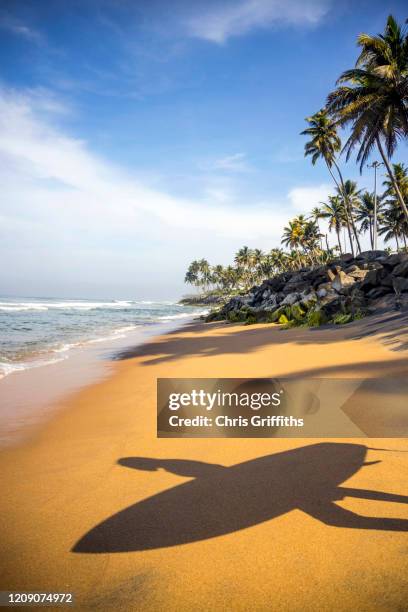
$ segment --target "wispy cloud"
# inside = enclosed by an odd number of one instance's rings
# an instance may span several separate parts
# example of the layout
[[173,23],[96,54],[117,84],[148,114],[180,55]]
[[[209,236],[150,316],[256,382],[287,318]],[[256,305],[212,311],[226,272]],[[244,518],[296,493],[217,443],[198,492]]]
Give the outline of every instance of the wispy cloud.
[[293,188],[288,194],[288,198],[294,210],[298,213],[309,213],[314,207],[319,206],[323,202],[327,200],[327,196],[333,193],[334,189],[333,185],[324,183],[316,186],[305,186]]
[[224,43],[230,37],[243,35],[257,28],[266,28],[279,23],[295,25],[312,25],[318,23],[328,12],[331,0],[238,0],[219,2],[214,6],[195,15],[187,21],[188,32],[191,36],[217,43]]
[[[0,256],[4,262],[12,258],[13,266],[3,265],[2,276],[9,284],[19,277],[24,284],[31,279],[59,278],[61,283],[76,268],[78,278],[98,280],[101,286],[118,284],[120,278],[125,285],[137,270],[138,281],[157,285],[181,289],[183,275],[189,260],[199,256],[209,256],[213,262],[228,262],[237,248],[245,243],[263,248],[270,248],[279,241],[279,236],[288,214],[287,207],[280,202],[255,202],[249,210],[241,202],[224,191],[211,193],[204,187],[196,198],[181,198],[159,190],[94,153],[88,144],[71,136],[58,127],[58,106],[53,96],[43,91],[42,100],[39,91],[26,93],[0,90],[0,182],[2,186],[0,213]],[[165,251],[167,257],[158,257]]]
[[244,173],[250,171],[251,167],[246,158],[246,153],[236,153],[216,160],[214,164],[214,169],[230,172]]
[[239,191],[233,188],[235,177],[212,174],[195,197],[183,198],[153,187],[145,180],[129,174],[119,167],[95,154],[89,144],[73,137],[57,126],[61,111],[66,113],[66,105],[46,90],[19,92],[0,89],[0,183],[2,187],[0,210],[0,257],[4,263],[2,270],[3,290],[14,290],[18,278],[19,293],[45,291],[56,284],[68,290],[69,280],[76,288],[92,281],[101,294],[115,291],[116,286],[126,287],[127,295],[137,287],[142,287],[145,295],[172,296],[183,290],[182,279],[187,265],[194,258],[207,256],[214,263],[228,263],[237,249],[244,244],[265,249],[279,245],[282,230],[288,219],[295,214],[309,211],[332,191],[332,185],[302,186],[293,188],[285,198],[256,201],[249,207],[239,199]]
[[13,18],[3,15],[2,17],[0,14],[0,29],[7,31],[15,35],[23,38],[27,40],[38,44],[43,42],[43,37],[41,33],[35,29],[21,22],[17,21]]

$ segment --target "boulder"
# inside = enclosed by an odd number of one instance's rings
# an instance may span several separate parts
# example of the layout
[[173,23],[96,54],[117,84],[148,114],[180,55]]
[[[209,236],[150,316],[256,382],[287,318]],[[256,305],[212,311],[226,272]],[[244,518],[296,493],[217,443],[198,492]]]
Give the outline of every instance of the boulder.
[[340,311],[343,311],[342,305],[343,305],[344,298],[336,294],[331,294],[322,299],[319,303],[320,310],[324,313],[325,316],[329,319],[334,315]]
[[391,294],[387,294],[387,295],[380,297],[377,299],[372,301],[369,306],[368,310],[370,314],[374,314],[386,312],[396,309],[396,300],[395,295]]
[[352,264],[352,265],[346,267],[344,270],[347,274],[351,274],[353,272],[358,271],[361,269],[356,264]]
[[347,253],[343,254],[339,257],[340,261],[344,262],[345,263],[351,262],[354,259],[352,254],[350,253]]
[[300,304],[308,309],[309,308],[314,305],[317,301],[317,296],[315,292],[311,291],[312,292],[303,292],[300,297]]
[[351,276],[347,275],[346,273],[341,270],[339,270],[337,274],[332,281],[332,288],[338,292],[343,292],[353,286],[356,280]]
[[394,290],[396,295],[399,295],[404,292],[408,292],[408,278],[400,277],[394,277],[393,279],[392,286]]
[[380,281],[382,286],[391,287],[393,286],[393,282],[394,278],[391,274],[386,274]]
[[324,298],[328,293],[332,292],[332,287],[331,283],[322,283],[317,287],[316,292],[318,298]]
[[327,277],[329,281],[333,281],[335,279],[337,272],[335,269],[334,271],[330,268],[328,268],[327,273]]
[[370,288],[375,287],[378,283],[379,285],[379,269],[370,269],[369,271],[368,269],[364,279],[361,284],[361,288],[365,290],[369,290]]
[[357,268],[357,266],[352,266],[356,268],[357,269],[349,272],[347,274],[356,280],[360,281],[364,280],[366,276],[369,272],[369,270],[361,269]]
[[284,306],[288,305],[290,306],[294,304],[299,301],[299,294],[295,292],[291,293],[289,293],[280,304],[280,306]]
[[392,273],[394,276],[401,277],[407,277],[408,275],[408,259],[404,260],[396,266],[394,268]]
[[404,252],[400,253],[397,253],[390,255],[384,260],[383,265],[387,266],[392,268],[403,262],[408,261],[408,253],[402,253]]
[[383,286],[379,286],[371,289],[366,295],[369,300],[373,300],[378,298],[391,292],[391,288]]
[[356,311],[364,309],[366,305],[366,299],[365,295],[363,291],[357,287],[354,287],[351,291],[349,296],[347,299],[349,300],[348,304],[350,312],[355,313]]
[[369,250],[371,251],[366,251],[361,253],[357,255],[356,260],[373,261],[380,259],[384,259],[385,260],[388,256],[387,252],[382,250]]

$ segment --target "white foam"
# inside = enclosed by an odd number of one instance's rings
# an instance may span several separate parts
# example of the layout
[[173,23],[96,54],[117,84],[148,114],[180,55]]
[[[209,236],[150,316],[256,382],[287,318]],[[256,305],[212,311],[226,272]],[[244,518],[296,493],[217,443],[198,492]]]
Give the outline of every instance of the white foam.
[[132,303],[128,301],[100,302],[63,301],[59,302],[0,302],[0,310],[9,312],[28,311],[66,310],[72,310],[87,311],[97,309],[120,309],[130,307]]
[[186,318],[190,318],[204,315],[208,314],[208,310],[204,310],[200,311],[184,313],[180,313],[172,315],[164,315],[157,318],[160,320],[173,320]]
[[46,360],[28,361],[27,362],[11,363],[0,362],[0,379],[5,377],[10,374],[34,368],[57,363],[67,358],[65,357],[58,358]]

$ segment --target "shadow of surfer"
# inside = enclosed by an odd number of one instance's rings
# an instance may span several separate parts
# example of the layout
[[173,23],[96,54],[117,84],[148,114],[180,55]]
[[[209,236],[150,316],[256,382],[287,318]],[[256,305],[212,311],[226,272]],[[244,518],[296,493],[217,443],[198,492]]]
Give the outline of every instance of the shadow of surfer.
[[379,462],[365,462],[367,446],[347,443],[318,443],[258,458],[228,467],[189,460],[128,457],[118,460],[120,465],[134,469],[148,471],[163,469],[177,475],[192,479],[141,501],[117,513],[94,527],[75,544],[73,552],[88,553],[131,552],[180,545],[231,533],[275,518],[296,509],[300,510],[327,525],[346,528],[369,529],[408,532],[408,520],[388,518],[361,516],[336,504],[338,500],[348,497],[408,504],[408,496],[338,486],[364,466]]

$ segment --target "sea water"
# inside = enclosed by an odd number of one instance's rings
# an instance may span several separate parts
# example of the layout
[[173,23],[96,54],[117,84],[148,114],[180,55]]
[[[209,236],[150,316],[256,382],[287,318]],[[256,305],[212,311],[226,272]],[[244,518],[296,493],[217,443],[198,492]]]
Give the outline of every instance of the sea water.
[[170,321],[185,320],[206,313],[203,309],[186,306],[170,301],[130,300],[100,300],[45,298],[18,298],[0,297],[0,378],[17,371],[57,362],[67,358],[75,348],[114,339],[124,338],[139,327],[151,326]]

